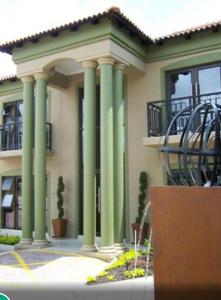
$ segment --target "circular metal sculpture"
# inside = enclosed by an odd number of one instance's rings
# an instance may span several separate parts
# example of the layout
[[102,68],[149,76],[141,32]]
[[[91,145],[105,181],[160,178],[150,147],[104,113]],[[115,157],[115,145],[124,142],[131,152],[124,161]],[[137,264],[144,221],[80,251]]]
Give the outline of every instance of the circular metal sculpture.
[[[209,103],[201,104],[194,107],[192,106],[187,106],[174,116],[167,130],[163,147],[160,149],[164,155],[164,160],[166,169],[171,181],[173,185],[208,186],[221,186],[221,134],[220,130],[221,116],[221,105]],[[178,145],[173,147],[175,128],[179,137]]]

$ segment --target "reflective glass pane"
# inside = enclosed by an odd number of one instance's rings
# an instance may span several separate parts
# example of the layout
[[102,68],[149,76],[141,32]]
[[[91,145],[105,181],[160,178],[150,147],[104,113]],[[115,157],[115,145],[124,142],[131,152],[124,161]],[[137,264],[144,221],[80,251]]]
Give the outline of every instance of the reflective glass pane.
[[4,195],[2,202],[2,207],[5,208],[11,208],[14,196],[15,195],[9,194],[5,194],[7,195]]
[[192,94],[192,84],[191,73],[189,72],[183,72],[181,73],[175,73],[170,75],[170,93],[171,99],[189,96],[193,95]]
[[14,228],[14,211],[10,212],[6,212],[5,215],[5,228]]
[[198,71],[199,82],[200,94],[214,93],[219,92],[221,91],[221,84],[220,71],[220,67],[211,67],[213,68],[203,69]]
[[5,178],[4,178],[2,186],[2,191],[7,191],[11,190],[12,186],[14,182],[14,177],[7,177]]

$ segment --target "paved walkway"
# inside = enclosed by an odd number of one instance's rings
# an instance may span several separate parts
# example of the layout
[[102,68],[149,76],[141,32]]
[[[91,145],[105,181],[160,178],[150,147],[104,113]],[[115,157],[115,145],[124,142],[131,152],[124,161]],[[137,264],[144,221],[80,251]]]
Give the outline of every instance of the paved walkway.
[[87,277],[93,274],[97,274],[104,269],[108,264],[98,259],[86,257],[72,252],[44,249],[37,249],[35,250],[31,250],[13,251],[0,254],[0,282],[39,282],[85,282]]
[[53,243],[53,247],[45,249],[31,249],[27,250],[11,251],[0,253],[0,291],[8,295],[13,300],[34,300],[45,299],[49,300],[62,299],[66,300],[81,299],[95,300],[103,299],[112,300],[116,299],[139,300],[154,300],[153,291],[153,279],[152,277],[89,286],[85,284],[87,276],[96,275],[106,268],[108,263],[95,258],[87,257],[79,253],[79,248],[82,243],[78,240],[73,243],[73,240],[58,240]]

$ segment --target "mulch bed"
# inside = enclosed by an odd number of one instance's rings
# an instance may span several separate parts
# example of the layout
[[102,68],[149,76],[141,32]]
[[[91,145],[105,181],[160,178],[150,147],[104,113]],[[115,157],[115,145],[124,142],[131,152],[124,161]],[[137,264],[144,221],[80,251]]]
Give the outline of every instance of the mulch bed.
[[[124,266],[122,266],[114,269],[108,270],[107,269],[108,275],[104,276],[96,276],[96,280],[97,281],[93,282],[87,284],[97,284],[111,282],[124,280],[128,280],[129,278],[124,275],[124,272],[127,271],[134,270],[135,268],[135,260],[133,259],[128,261],[127,262]],[[146,255],[142,255],[137,258],[136,268],[143,269],[144,271],[144,275],[138,277],[145,277],[147,271],[147,276],[151,276],[153,273],[153,259],[152,254],[149,258],[149,263],[148,272],[147,269],[147,257]],[[113,276],[113,279],[111,280],[106,277],[109,276]]]

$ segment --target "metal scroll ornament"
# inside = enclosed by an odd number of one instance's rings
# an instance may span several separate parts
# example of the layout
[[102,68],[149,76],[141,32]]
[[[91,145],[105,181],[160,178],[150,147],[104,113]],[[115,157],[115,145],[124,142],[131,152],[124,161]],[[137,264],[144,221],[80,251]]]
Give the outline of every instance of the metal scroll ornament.
[[[221,135],[220,129],[221,117],[221,105],[209,103],[204,104],[200,104],[194,107],[192,106],[188,106],[175,115],[168,127],[165,138],[164,145],[160,150],[163,151],[165,166],[171,182],[175,185],[204,186],[221,186]],[[177,130],[178,143],[173,143],[174,139],[174,133]]]

